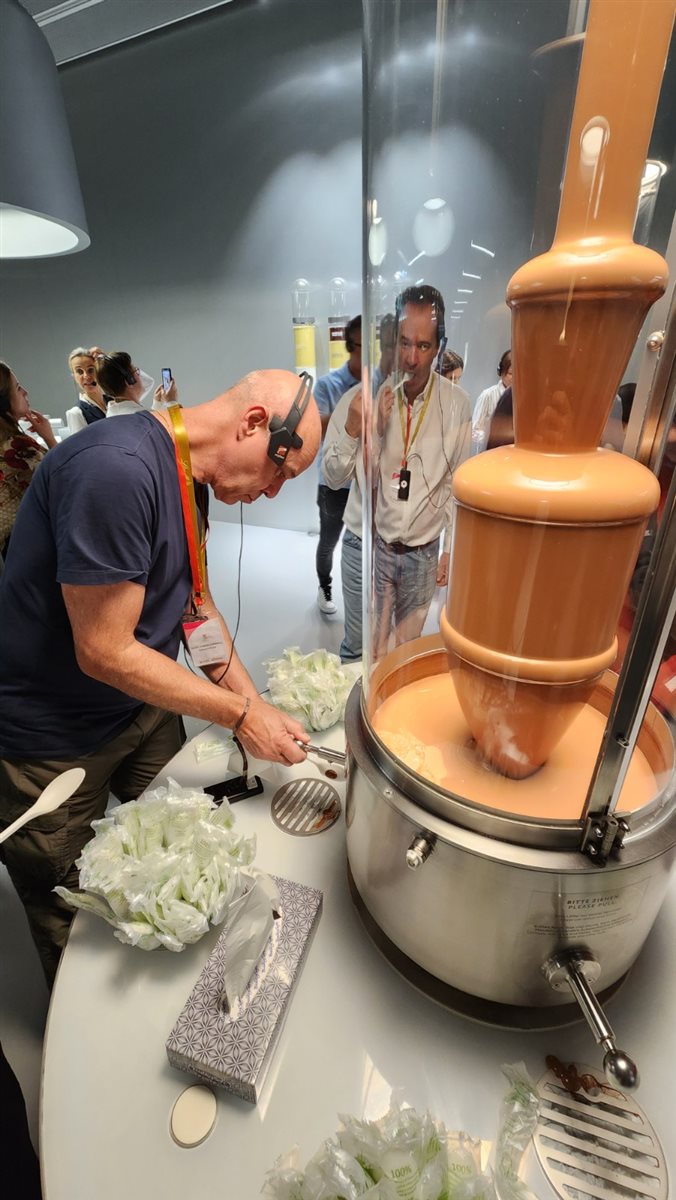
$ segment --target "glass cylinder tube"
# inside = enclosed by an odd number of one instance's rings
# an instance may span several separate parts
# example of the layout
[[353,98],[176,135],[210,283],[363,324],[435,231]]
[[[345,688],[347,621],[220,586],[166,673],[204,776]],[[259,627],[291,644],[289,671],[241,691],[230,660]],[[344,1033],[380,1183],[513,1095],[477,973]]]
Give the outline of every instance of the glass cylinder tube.
[[[470,802],[538,818],[579,819],[602,739],[646,550],[664,499],[663,459],[647,466],[618,451],[623,439],[621,391],[646,317],[667,286],[665,251],[674,214],[673,189],[640,208],[647,162],[670,152],[659,179],[674,171],[673,142],[668,137],[673,60],[661,94],[672,34],[673,12],[644,0],[590,1],[586,30],[568,31],[569,4],[454,4],[443,0],[365,0],[364,421],[355,474],[363,502],[363,632],[365,712],[389,753],[437,787]],[[667,737],[653,758],[644,722],[642,760],[636,752],[628,805],[640,807],[663,787],[674,764]],[[379,358],[384,295],[389,295],[396,347],[383,379]],[[670,716],[663,682],[646,721]],[[448,354],[454,363],[455,383],[444,376]],[[675,646],[665,639],[665,664]]]
[[292,291],[292,316],[293,326],[295,367],[298,372],[306,371],[316,380],[315,318],[312,314],[311,285],[306,278],[298,278],[294,283]]
[[328,323],[329,345],[329,369],[336,369],[343,365],[347,359],[348,355],[345,339],[345,330],[349,317],[347,310],[346,281],[341,277],[335,277],[330,280],[329,291],[329,312]]

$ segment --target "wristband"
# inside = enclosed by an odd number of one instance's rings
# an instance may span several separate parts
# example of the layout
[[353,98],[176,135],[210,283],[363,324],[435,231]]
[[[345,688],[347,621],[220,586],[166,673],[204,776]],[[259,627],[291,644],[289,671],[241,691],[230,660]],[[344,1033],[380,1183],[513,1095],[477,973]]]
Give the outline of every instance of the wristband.
[[250,707],[251,701],[249,697],[245,697],[245,705],[242,713],[230,732],[234,738],[242,726]]

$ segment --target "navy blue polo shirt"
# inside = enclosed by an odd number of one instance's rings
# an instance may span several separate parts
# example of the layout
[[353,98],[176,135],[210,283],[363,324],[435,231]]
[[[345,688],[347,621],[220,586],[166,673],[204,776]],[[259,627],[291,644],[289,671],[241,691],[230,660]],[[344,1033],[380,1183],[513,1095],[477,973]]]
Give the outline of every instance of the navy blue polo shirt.
[[13,759],[64,759],[82,756],[103,746],[126,728],[143,705],[139,701],[84,674],[77,665],[71,628],[59,585],[106,585],[130,580],[146,587],[143,609],[134,635],[140,642],[175,660],[179,649],[181,619],[190,593],[191,581],[173,444],[168,432],[149,412],[94,423],[51,450],[40,465],[20,506],[0,584],[0,756]]

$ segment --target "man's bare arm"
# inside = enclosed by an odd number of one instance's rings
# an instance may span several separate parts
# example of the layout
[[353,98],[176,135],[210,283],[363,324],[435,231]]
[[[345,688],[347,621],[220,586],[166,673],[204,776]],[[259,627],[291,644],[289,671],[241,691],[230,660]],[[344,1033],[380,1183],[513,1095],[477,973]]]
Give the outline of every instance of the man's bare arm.
[[230,727],[238,722],[248,699],[251,706],[238,734],[248,751],[260,757],[283,762],[303,761],[304,756],[292,739],[297,736],[306,742],[307,736],[300,724],[247,692],[238,694],[194,675],[166,656],[140,643],[134,634],[142,611],[145,590],[143,586],[128,581],[119,584],[92,586],[62,585],[62,591],[73,634],[75,652],[79,668],[86,674],[142,702]]

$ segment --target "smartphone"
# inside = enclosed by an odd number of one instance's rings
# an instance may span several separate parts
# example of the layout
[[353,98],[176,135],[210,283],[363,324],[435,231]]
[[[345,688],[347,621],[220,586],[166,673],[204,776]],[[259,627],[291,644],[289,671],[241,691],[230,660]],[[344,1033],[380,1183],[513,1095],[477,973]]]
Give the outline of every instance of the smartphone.
[[168,391],[172,381],[172,376],[171,369],[165,366],[162,370],[162,385],[165,392]]
[[204,788],[203,790],[212,796],[218,804],[225,798],[232,804],[242,799],[257,795],[263,794],[264,788],[260,777],[254,776],[248,779],[244,776],[238,776]]

